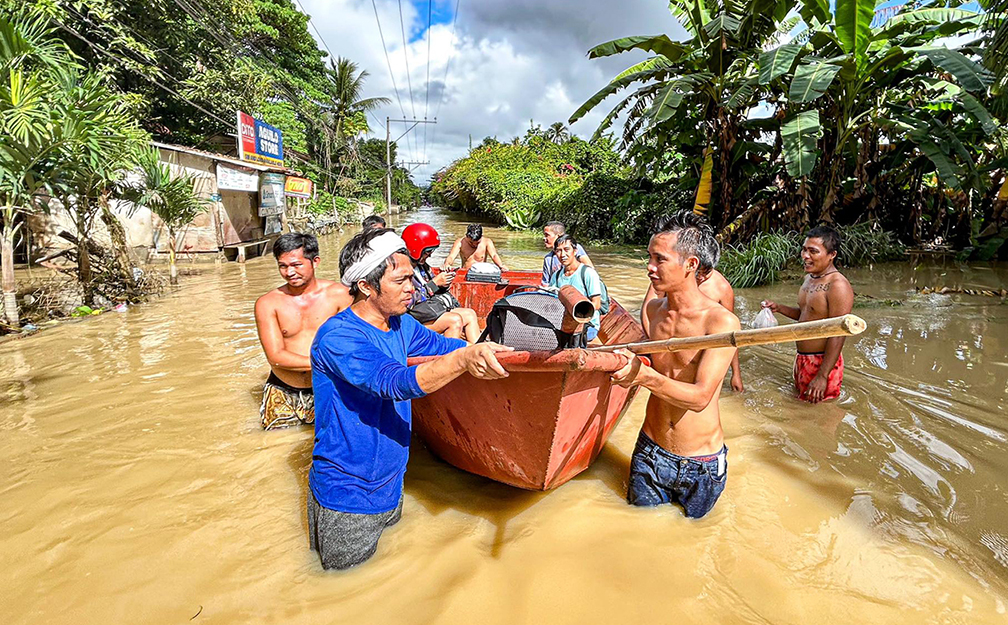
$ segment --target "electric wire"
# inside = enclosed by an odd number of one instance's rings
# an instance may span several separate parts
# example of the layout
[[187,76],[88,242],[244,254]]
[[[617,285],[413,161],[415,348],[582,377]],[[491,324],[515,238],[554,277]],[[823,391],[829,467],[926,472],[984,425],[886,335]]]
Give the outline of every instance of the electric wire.
[[[426,89],[424,115],[424,120],[427,120],[429,108],[430,74],[431,44],[432,34],[431,35],[432,19],[432,0],[428,0],[427,56],[426,85]],[[424,124],[423,135],[423,158],[420,160],[427,160],[427,128],[428,124]]]
[[396,84],[383,34],[376,5],[375,0],[372,0],[372,3],[381,41],[389,72],[398,104],[404,119],[406,118],[405,110],[404,110],[399,92]]
[[446,64],[441,94],[436,111],[434,116],[436,121],[439,114],[440,110],[445,98],[445,94],[447,87],[447,78],[449,69],[454,52],[455,44],[455,36],[456,26],[459,8],[460,0],[456,0],[455,11],[453,17],[453,21],[451,34],[449,56]]
[[[416,118],[416,113],[411,83],[411,74],[408,59],[408,42],[405,35],[404,22],[402,10],[402,0],[398,0],[398,5],[402,37],[403,41],[403,50],[410,98],[411,110],[414,121]],[[407,136],[407,144],[412,137],[413,141],[413,145],[411,149],[411,160],[415,160],[416,144],[416,140],[415,136]]]
[[[151,76],[138,72],[137,73],[141,76],[157,85],[159,87],[181,99],[188,103],[198,110],[230,127],[234,120],[229,121],[206,109],[180,93]],[[127,64],[132,59],[126,59],[89,40],[72,28],[67,26],[55,18],[52,18],[57,25],[64,30],[82,41],[91,48],[118,62],[129,69]]]

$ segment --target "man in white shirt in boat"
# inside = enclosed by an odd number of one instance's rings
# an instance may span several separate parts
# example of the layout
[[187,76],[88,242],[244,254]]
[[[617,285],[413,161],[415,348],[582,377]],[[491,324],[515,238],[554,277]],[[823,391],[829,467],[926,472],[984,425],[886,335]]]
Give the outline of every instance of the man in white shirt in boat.
[[286,233],[274,241],[273,250],[284,284],[262,296],[255,302],[254,313],[258,335],[271,369],[265,385],[260,411],[261,424],[264,429],[273,429],[314,422],[314,402],[309,351],[317,329],[330,317],[350,306],[353,300],[347,287],[335,282],[316,278],[315,271],[320,262],[317,238],[310,234]]
[[[652,506],[669,503],[680,505],[688,518],[701,518],[710,511],[725,488],[727,473],[727,451],[720,421],[718,401],[723,380],[735,352],[733,347],[655,353],[650,367],[629,352],[621,352],[631,358],[626,366],[612,375],[613,381],[625,387],[640,385],[651,391],[643,424],[631,460],[627,500],[633,505]],[[704,249],[715,235],[703,218],[687,210],[659,220],[649,244],[648,275],[655,290],[667,295],[648,301],[649,336],[652,340],[707,335],[738,330],[741,324],[734,314],[701,292],[695,276]]]
[[[696,278],[701,292],[708,297],[716,301],[728,310],[734,313],[735,303],[734,291],[727,279],[716,269],[720,256],[720,247],[716,239],[712,238],[708,241],[706,249],[700,250],[700,264],[696,273]],[[650,326],[648,315],[648,308],[646,304],[656,297],[664,297],[664,294],[657,292],[653,284],[650,284],[641,309],[641,324],[647,337]],[[733,390],[737,392],[742,392],[744,387],[741,375],[737,349],[731,363],[731,369],[732,373],[730,383]]]

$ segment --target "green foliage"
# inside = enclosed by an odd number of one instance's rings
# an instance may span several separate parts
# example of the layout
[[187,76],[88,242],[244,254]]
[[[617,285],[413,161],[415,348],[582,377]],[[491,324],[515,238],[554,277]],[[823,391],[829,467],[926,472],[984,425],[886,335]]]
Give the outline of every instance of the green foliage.
[[866,222],[842,229],[842,254],[839,260],[843,265],[853,267],[902,258],[906,248],[896,240],[893,233],[880,229],[876,224]]
[[[625,90],[629,93],[614,103],[596,132],[603,133],[617,120],[623,120],[621,149],[636,176],[675,184],[682,193],[695,188],[705,153],[713,156],[712,196],[708,214],[713,226],[734,241],[774,226],[801,229],[821,221],[849,224],[876,219],[912,242],[978,246],[973,233],[1000,229],[1006,218],[992,206],[1006,161],[1008,102],[1005,98],[1008,39],[1003,0],[983,0],[1001,13],[985,18],[968,2],[908,3],[881,20],[874,1],[778,0],[674,0],[668,7],[686,30],[687,40],[678,43],[663,35],[626,37],[590,49],[591,58],[643,49],[655,55],[620,72],[572,114],[571,123]],[[979,29],[987,38],[970,41]],[[976,61],[983,54],[987,67]]]
[[799,235],[793,232],[787,233],[778,231],[757,234],[743,245],[729,245],[723,249],[718,269],[735,288],[746,288],[776,282],[781,272],[798,257],[800,242]]
[[197,177],[187,174],[173,174],[169,165],[161,162],[158,149],[149,149],[139,161],[140,178],[132,187],[128,196],[136,206],[148,208],[163,221],[173,240],[190,223],[201,213],[209,209],[209,202],[196,194],[193,188]]
[[554,124],[545,133],[530,131],[524,142],[503,144],[489,138],[463,158],[436,174],[430,192],[443,206],[484,214],[498,222],[507,223],[516,229],[535,226],[542,218],[552,218],[563,207],[582,206],[576,198],[587,178],[594,174],[619,175],[622,170],[618,162],[618,156],[605,141],[587,142],[577,138],[563,140],[563,128]]
[[[788,268],[800,268],[800,250],[804,236],[794,232],[775,231],[758,234],[743,244],[724,246],[718,268],[735,288],[745,288],[763,285],[777,281],[781,272]],[[837,264],[843,267],[857,267],[902,258],[906,247],[897,242],[891,232],[884,231],[874,224],[868,222],[840,229],[842,242]]]

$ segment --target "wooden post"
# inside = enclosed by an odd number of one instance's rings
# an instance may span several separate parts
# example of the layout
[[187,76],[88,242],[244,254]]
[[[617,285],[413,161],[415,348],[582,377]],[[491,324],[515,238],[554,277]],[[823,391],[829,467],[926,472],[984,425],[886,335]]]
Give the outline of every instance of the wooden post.
[[639,355],[686,350],[699,350],[726,347],[739,347],[828,338],[838,336],[850,336],[862,333],[868,327],[864,320],[852,314],[848,314],[843,316],[760,329],[743,330],[702,336],[675,338],[664,340],[639,342],[587,348],[591,351],[611,352],[624,349]]

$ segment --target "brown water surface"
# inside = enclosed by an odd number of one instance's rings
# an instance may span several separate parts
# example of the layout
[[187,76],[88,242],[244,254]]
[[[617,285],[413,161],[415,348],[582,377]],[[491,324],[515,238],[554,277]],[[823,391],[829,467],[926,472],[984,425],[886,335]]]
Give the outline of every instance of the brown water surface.
[[[847,375],[841,400],[813,407],[791,398],[792,346],[752,348],[741,354],[746,393],[724,392],[720,406],[731,458],[727,491],[707,519],[688,521],[674,508],[635,510],[624,503],[628,464],[647,398],[640,395],[589,471],[552,493],[521,492],[459,471],[435,459],[416,441],[407,475],[404,519],[384,535],[375,559],[350,572],[326,573],[307,546],[304,510],[312,431],[261,432],[257,404],[267,367],[255,334],[252,305],[257,296],[280,283],[272,257],[241,265],[205,266],[159,302],[57,328],[0,346],[0,557],[0,623],[180,623],[191,622],[408,623],[605,623],[686,621],[732,623],[1005,623],[1008,592],[1008,426],[1008,305],[978,296],[916,296],[914,285],[1004,286],[1008,268],[896,264],[848,272],[857,293],[906,300],[901,307],[858,308],[870,329],[846,347]],[[634,309],[646,286],[640,248],[590,249],[613,295]],[[535,235],[488,228],[511,267],[539,270],[543,252]],[[794,300],[796,282],[737,294],[744,325],[755,313],[760,299]],[[458,236],[466,225],[453,216],[425,210],[400,222],[422,219]],[[336,257],[344,235],[323,239],[322,277],[336,278]]]

